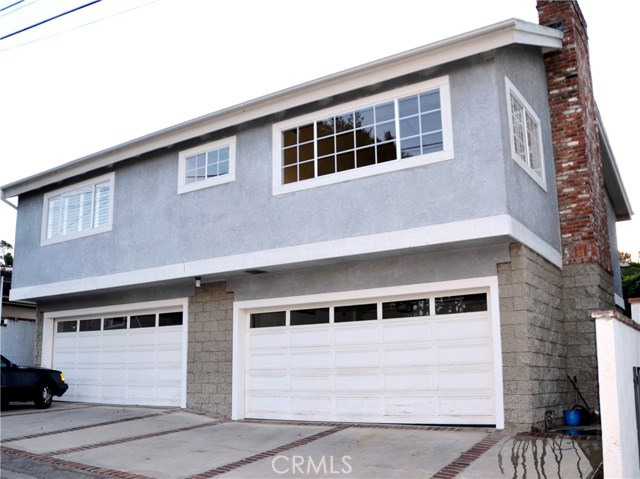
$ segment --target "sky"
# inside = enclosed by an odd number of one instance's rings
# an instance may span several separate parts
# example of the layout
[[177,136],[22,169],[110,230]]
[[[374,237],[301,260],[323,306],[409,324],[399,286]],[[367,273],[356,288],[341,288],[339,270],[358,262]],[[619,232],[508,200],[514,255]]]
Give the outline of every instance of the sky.
[[[325,0],[319,3],[296,0],[235,0],[226,2],[202,0],[105,0],[0,41],[0,186],[164,128],[298,84],[514,17],[537,23],[535,0],[450,0],[441,3],[416,0]],[[636,149],[637,123],[629,118],[640,109],[640,97],[632,87],[636,80],[629,61],[638,55],[637,20],[640,16],[640,2],[631,0],[581,0],[580,5],[588,24],[594,92],[610,142],[636,217],[617,226],[619,248],[636,258],[640,249],[640,162]],[[0,0],[0,38],[92,0],[23,0],[21,4],[2,10],[17,0]],[[0,202],[0,239],[15,242],[15,209]]]

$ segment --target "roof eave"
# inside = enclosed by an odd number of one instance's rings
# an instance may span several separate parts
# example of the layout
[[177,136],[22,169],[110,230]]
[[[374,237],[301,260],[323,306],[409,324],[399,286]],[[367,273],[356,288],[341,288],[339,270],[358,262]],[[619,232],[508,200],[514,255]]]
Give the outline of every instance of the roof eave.
[[605,186],[608,193],[612,201],[617,221],[630,220],[634,213],[629,199],[620,173],[599,111],[597,111],[597,119],[600,141],[601,156],[603,164],[603,170]]
[[1,198],[11,198],[100,168],[162,148],[167,148],[180,142],[201,136],[220,129],[265,116],[297,105],[314,101],[396,77],[509,45],[516,44],[536,46],[546,51],[562,48],[562,32],[554,29],[516,19],[510,19],[495,24],[336,73],[193,119],[92,154],[26,178],[8,184],[0,188]]

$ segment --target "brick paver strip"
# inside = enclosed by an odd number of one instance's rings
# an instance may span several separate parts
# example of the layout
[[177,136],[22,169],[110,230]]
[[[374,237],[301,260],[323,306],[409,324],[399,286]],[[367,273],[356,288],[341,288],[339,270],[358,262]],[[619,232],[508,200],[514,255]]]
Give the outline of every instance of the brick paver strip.
[[349,425],[341,424],[335,427],[289,443],[245,458],[216,468],[211,470],[196,474],[188,477],[187,479],[206,479],[214,477],[266,458],[275,456],[284,452],[310,443],[322,438],[341,431],[351,426]]
[[179,409],[171,409],[159,412],[128,418],[119,419],[86,425],[46,432],[33,434],[11,438],[3,439],[0,443],[10,442],[27,439],[31,439],[46,436],[92,428],[95,427],[115,424],[165,415],[179,411]]
[[43,454],[49,456],[53,456],[66,454],[104,447],[129,442],[181,432],[192,430],[205,427],[212,426],[226,422],[228,421],[224,420],[212,421],[211,422],[163,431],[134,436],[81,446],[65,449],[55,451]]
[[154,479],[147,476],[95,466],[69,461],[54,457],[11,448],[4,446],[0,446],[0,452],[40,461],[55,466],[75,470],[79,470],[96,474],[106,477],[111,477],[123,479]]
[[501,431],[494,431],[487,435],[483,439],[461,454],[459,457],[432,476],[432,479],[453,479],[465,469],[473,462],[480,457],[504,437],[505,433]]

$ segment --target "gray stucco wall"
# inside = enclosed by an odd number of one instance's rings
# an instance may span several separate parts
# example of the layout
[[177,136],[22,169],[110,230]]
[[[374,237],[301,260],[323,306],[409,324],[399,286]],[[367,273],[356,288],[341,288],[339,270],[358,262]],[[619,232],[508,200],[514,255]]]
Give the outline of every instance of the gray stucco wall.
[[234,299],[238,301],[355,290],[406,285],[491,276],[497,275],[497,264],[509,260],[509,249],[507,244],[493,246],[386,258],[377,260],[361,261],[317,268],[304,269],[288,272],[230,278],[227,282],[227,290],[234,292]]
[[35,320],[27,320],[7,319],[5,326],[0,327],[0,352],[9,360],[19,365],[30,366],[34,366],[34,348],[35,342],[36,324]]
[[[521,67],[537,72],[542,68],[542,56],[526,49],[516,63],[517,50],[477,56],[354,93],[333,103],[424,79],[449,75],[450,80],[455,156],[453,160],[277,196],[272,196],[271,175],[272,118],[237,127],[237,181],[181,195],[177,194],[178,148],[159,152],[115,165],[114,218],[113,231],[40,248],[40,233],[42,214],[42,194],[21,196],[17,224],[14,288],[101,275],[306,243],[385,232],[507,213],[511,213],[545,240],[556,246],[555,222],[552,217],[555,194],[553,188],[545,195],[515,168],[508,152],[508,140],[503,72]],[[533,81],[537,85],[522,89],[533,96],[532,102],[541,102],[546,84],[540,75],[518,77],[514,74],[513,82]],[[328,105],[330,101],[317,105],[308,105],[278,116],[277,121]],[[203,143],[228,135],[218,132],[202,139]],[[538,113],[547,122],[542,108]]]
[[543,157],[546,182],[545,192],[511,156],[508,117],[506,113],[500,116],[500,120],[504,123],[501,128],[504,136],[503,140],[504,170],[508,211],[514,217],[559,251],[561,247],[560,227],[558,213],[555,170],[550,127],[548,95],[544,62],[538,61],[540,52],[533,48],[516,48],[510,47],[498,50],[498,75],[497,82],[500,86],[499,99],[505,112],[508,110],[505,75],[531,106],[541,121],[541,130],[543,142]]

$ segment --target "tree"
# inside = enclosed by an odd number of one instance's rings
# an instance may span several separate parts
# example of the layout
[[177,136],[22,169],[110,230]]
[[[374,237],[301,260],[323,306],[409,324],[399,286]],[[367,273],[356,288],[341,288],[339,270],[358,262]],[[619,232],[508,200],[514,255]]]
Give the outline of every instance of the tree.
[[13,250],[13,246],[5,240],[0,240],[0,266],[6,266],[11,267],[13,264],[13,256],[10,250]]
[[[633,262],[629,253],[620,252],[622,283],[624,297],[626,301],[630,298],[640,298],[640,263]],[[630,308],[627,303],[626,314],[630,316]]]

